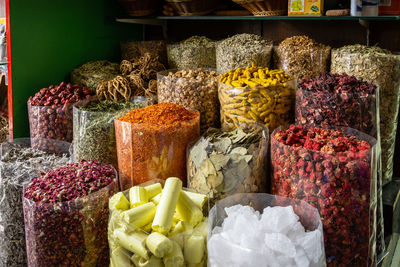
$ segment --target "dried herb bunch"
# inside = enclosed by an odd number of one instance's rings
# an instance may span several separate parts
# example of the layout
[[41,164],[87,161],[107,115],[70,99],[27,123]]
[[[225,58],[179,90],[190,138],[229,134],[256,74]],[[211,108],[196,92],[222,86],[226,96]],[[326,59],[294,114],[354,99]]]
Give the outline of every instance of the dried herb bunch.
[[169,102],[174,103],[189,108],[198,110],[200,113],[200,122],[201,132],[205,132],[210,127],[219,127],[219,107],[220,109],[218,98],[218,76],[216,72],[212,70],[207,70],[199,68],[194,70],[166,71],[158,74],[158,103]]
[[29,142],[27,139],[25,143],[4,143],[0,145],[0,191],[2,195],[0,201],[0,241],[0,266],[7,266],[12,267],[27,266],[24,223],[23,206],[22,202],[23,186],[30,182],[32,178],[52,169],[59,167],[67,163],[69,159],[66,154],[59,156],[48,154],[42,151],[29,147]]
[[106,60],[99,60],[95,61],[90,61],[75,69],[71,70],[71,82],[74,84],[78,84],[86,87],[95,91],[97,87],[102,81],[112,79],[118,75],[119,69],[118,63],[111,62]]
[[284,39],[275,50],[274,57],[274,64],[276,68],[285,70],[293,79],[313,78],[327,71],[329,67],[330,52],[331,48],[328,46],[321,44],[306,36],[295,36]]
[[264,40],[261,36],[252,34],[237,34],[218,43],[216,49],[216,57],[217,73],[225,73],[232,69],[243,68],[250,66],[253,61],[258,67],[269,67],[273,47],[272,45],[272,41],[268,40]]
[[352,45],[332,50],[331,69],[332,73],[346,73],[373,83],[379,88],[379,109],[382,156],[383,176],[384,183],[388,182],[392,179],[393,173],[393,161],[397,124],[400,95],[400,57],[391,53],[390,51],[382,49],[378,47],[370,47],[362,45]]
[[117,167],[117,157],[115,136],[114,123],[114,119],[118,118],[125,114],[129,111],[136,108],[140,108],[145,106],[144,102],[133,103],[129,102],[115,102],[107,100],[103,101],[93,101],[76,105],[73,112],[74,120],[73,126],[74,130],[74,161],[81,161],[82,159],[91,160],[97,160],[104,163],[109,163],[116,167]]
[[193,36],[178,43],[167,45],[167,49],[168,63],[169,67],[173,69],[185,69],[208,68],[216,68],[216,56],[215,52],[216,46],[216,42],[206,37],[202,36]]
[[144,55],[147,53],[151,54],[152,58],[158,57],[160,62],[164,65],[168,64],[167,63],[167,56],[166,45],[164,41],[160,40],[153,40],[149,41],[127,41],[121,43],[121,54],[122,60],[134,61],[135,59]]
[[268,129],[260,125],[247,132],[242,126],[234,130],[226,132],[218,129],[210,128],[188,151],[188,187],[200,193],[207,194],[212,202],[212,203],[225,197],[237,193],[253,193],[266,192],[267,188],[266,169],[267,161],[268,139]]
[[8,125],[8,119],[5,117],[0,115],[0,143],[6,142],[8,137],[8,130],[9,132]]

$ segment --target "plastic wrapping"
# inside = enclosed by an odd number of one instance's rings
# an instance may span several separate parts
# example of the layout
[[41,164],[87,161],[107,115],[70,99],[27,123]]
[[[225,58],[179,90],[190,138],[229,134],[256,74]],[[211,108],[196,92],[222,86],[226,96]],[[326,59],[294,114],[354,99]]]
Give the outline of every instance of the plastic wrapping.
[[306,201],[318,209],[321,215],[324,228],[327,261],[334,266],[341,264],[348,266],[374,266],[376,262],[375,244],[376,240],[377,178],[376,140],[370,136],[350,128],[338,128],[341,132],[365,141],[371,145],[370,150],[335,152],[328,149],[324,152],[300,147],[285,145],[276,139],[276,135],[280,127],[271,134],[271,149],[273,172],[272,192],[277,195],[299,199]]
[[[157,74],[158,103],[171,102],[192,109],[198,110],[200,113],[200,128],[202,133],[210,127],[219,127],[219,107],[220,109],[218,98],[218,80],[216,76],[208,77],[206,73],[209,70],[200,71],[199,76],[191,78],[183,77],[176,77],[172,75],[178,70],[166,70],[168,71],[161,72]],[[214,69],[209,71],[214,72]],[[202,79],[197,77],[202,76]],[[191,72],[189,69],[187,72]]]
[[288,124],[294,121],[295,95],[294,82],[290,81],[284,88],[280,87],[270,86],[266,87],[262,86],[258,87],[234,87],[221,82],[219,84],[218,94],[221,106],[221,125],[224,130],[233,129],[237,127],[242,122],[246,123],[257,122],[268,127],[271,132],[278,126]]
[[[299,217],[301,223],[307,231],[312,231],[316,230],[321,233],[321,239],[314,241],[321,243],[322,253],[317,264],[309,266],[326,266],[323,242],[322,225],[318,210],[310,205],[306,202],[300,200],[260,193],[256,194],[246,193],[232,195],[217,202],[214,207],[210,210],[209,215],[208,242],[208,266],[212,267],[219,266],[256,266],[247,264],[246,261],[254,261],[256,259],[263,264],[267,264],[272,262],[267,253],[263,253],[258,250],[245,248],[235,244],[228,242],[219,246],[219,252],[214,250],[210,245],[210,240],[216,231],[215,227],[221,227],[227,215],[225,209],[237,205],[250,206],[262,214],[265,208],[270,207],[283,206],[281,207],[292,206],[294,211]],[[216,256],[221,257],[221,251],[227,253],[223,262],[216,260]],[[242,229],[244,230],[250,231],[251,229]],[[266,265],[256,265],[259,266],[268,266]],[[279,265],[282,266],[290,266],[288,265]],[[258,229],[252,229],[256,231]]]
[[211,128],[194,144],[188,150],[188,187],[196,192],[208,195],[211,203],[236,193],[254,193],[267,192],[267,188],[270,183],[267,178],[267,162],[269,131],[265,126],[255,123],[249,132],[243,123],[238,129],[231,132],[224,132],[217,129]]
[[304,78],[313,78],[317,76],[321,73],[326,73],[329,69],[330,47],[326,46],[305,46],[289,45],[287,46],[280,46],[274,47],[274,65],[276,68],[284,70],[291,78],[300,80]]
[[[150,243],[139,239],[147,239],[150,233],[156,233],[152,229],[152,225],[154,218],[150,217],[150,223],[142,227],[136,227],[131,223],[127,223],[126,218],[121,213],[125,211],[117,210],[110,212],[108,227],[108,239],[110,250],[110,264],[116,267],[122,266],[163,266],[169,267],[176,266],[206,266],[207,256],[207,239],[208,219],[205,215],[208,207],[207,202],[203,205],[203,212],[204,216],[201,222],[194,226],[187,222],[180,221],[174,214],[171,230],[163,236],[179,246],[178,253],[173,253],[162,256],[161,255],[155,256],[148,245]],[[115,229],[126,235],[134,235],[138,237],[135,243],[131,242],[130,248],[142,248],[141,255],[130,251],[122,246],[116,234]],[[189,254],[188,248],[191,247],[188,241],[192,236],[202,243],[197,245],[195,250],[191,249]],[[157,183],[161,183],[163,187],[164,180],[154,179],[139,185],[143,187]],[[130,202],[129,189],[122,192],[125,198]],[[189,263],[188,258],[195,260],[201,259],[200,263]],[[169,263],[165,263],[167,257],[173,259]],[[149,202],[145,204],[154,203],[153,199],[149,199]],[[143,263],[142,265],[134,264],[135,261]],[[189,192],[184,187],[182,191]],[[142,256],[148,256],[147,260]],[[148,262],[156,262],[152,265]],[[181,254],[180,258],[176,254]],[[122,265],[123,262],[127,265]],[[185,253],[185,249],[188,251]]]
[[[111,184],[87,196],[68,201],[52,203],[35,202],[24,197],[23,203],[28,261],[28,267],[51,266],[107,266],[109,262],[109,253],[107,240],[108,202],[109,198],[118,191],[118,177]],[[116,178],[118,173],[115,171]]]
[[334,73],[346,73],[368,81],[373,83],[379,87],[379,104],[380,126],[382,158],[382,167],[383,175],[382,179],[384,184],[392,181],[393,171],[393,161],[397,129],[399,104],[400,100],[400,56],[392,54],[376,53],[365,53],[340,51],[340,49],[335,49],[332,51],[331,70]]
[[30,131],[31,143],[32,147],[51,153],[59,152],[57,151],[62,148],[57,148],[58,140],[68,142],[72,142],[73,134],[73,105],[71,104],[64,105],[40,106],[33,106],[28,101],[28,111]]
[[325,92],[321,91],[315,92],[303,89],[298,87],[296,91],[296,124],[320,126],[323,128],[329,128],[333,126],[341,126],[353,128],[376,138],[378,134],[377,126],[379,113],[379,100],[378,91],[372,94],[363,92],[357,93],[348,93],[344,92],[338,93]]
[[123,190],[152,179],[165,179],[169,177],[179,177],[186,184],[186,147],[200,136],[200,120],[198,115],[195,119],[184,121],[178,125],[174,126],[160,124],[154,125],[143,123],[130,123],[118,120],[115,120],[115,126],[118,161],[118,168],[120,176],[121,189]]
[[118,166],[115,133],[114,120],[120,117],[133,108],[140,108],[146,106],[147,100],[143,98],[130,105],[127,103],[115,103],[111,111],[89,111],[84,109],[89,105],[87,104],[99,103],[99,101],[91,102],[90,100],[82,101],[74,106],[73,111],[74,146],[74,161],[78,162],[84,159],[90,161],[95,159],[100,162],[109,163],[116,167]]
[[[26,266],[27,263],[26,256],[25,232],[22,200],[23,186],[30,182],[32,178],[52,169],[59,167],[65,164],[69,161],[68,153],[70,144],[59,140],[60,146],[65,148],[63,156],[51,155],[37,150],[30,149],[30,138],[13,139],[13,143],[6,143],[0,144],[0,190],[1,194],[0,201],[0,239],[2,242],[0,246],[0,266],[6,266],[13,267]],[[22,150],[23,148],[24,152],[17,152]]]
[[159,61],[166,66],[167,64],[167,54],[166,45],[164,41],[160,40],[159,41],[155,40],[149,41],[131,41],[121,42],[120,46],[121,48],[121,56],[122,60],[126,60],[131,61],[142,56],[147,53],[150,53],[152,57],[158,57]]

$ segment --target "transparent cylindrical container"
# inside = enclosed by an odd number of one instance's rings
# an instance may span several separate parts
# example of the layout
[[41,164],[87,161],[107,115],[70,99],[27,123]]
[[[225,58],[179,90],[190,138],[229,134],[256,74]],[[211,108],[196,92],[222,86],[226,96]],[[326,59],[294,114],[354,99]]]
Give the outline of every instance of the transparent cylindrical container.
[[94,101],[86,100],[74,105],[73,110],[74,148],[74,161],[78,162],[84,159],[89,161],[94,160],[105,163],[109,163],[116,167],[118,166],[114,121],[116,119],[122,116],[132,109],[146,107],[146,99],[140,99],[134,103],[109,103],[113,105],[108,111],[93,111],[85,110],[85,107],[94,103],[100,103],[96,100]]
[[337,49],[332,50],[331,71],[334,73],[346,73],[373,83],[379,88],[379,109],[380,125],[382,160],[383,184],[391,182],[393,174],[393,161],[398,120],[398,114],[400,98],[400,55],[371,52],[367,53],[359,52],[348,52]]
[[[64,147],[64,151],[59,151],[65,155],[51,155],[34,149],[27,151],[31,147],[30,142],[30,138],[15,138],[12,143],[4,143],[0,144],[0,190],[1,194],[0,199],[0,240],[2,240],[0,247],[0,266],[18,267],[19,266],[27,266],[25,234],[22,197],[23,193],[23,187],[30,182],[33,177],[41,175],[42,172],[46,172],[54,168],[57,168],[68,163],[69,159],[69,151],[70,143],[59,141],[59,148]],[[18,153],[22,150],[26,151]]]
[[275,68],[283,70],[288,74],[291,78],[300,80],[304,78],[313,78],[317,76],[321,73],[326,73],[329,69],[329,64],[331,49],[329,46],[308,46],[310,47],[300,46],[291,45],[289,46],[278,46],[274,47],[274,54],[273,59]]
[[221,125],[224,130],[237,128],[240,123],[248,123],[257,122],[266,126],[272,131],[278,126],[288,124],[294,121],[295,99],[294,81],[286,82],[286,87],[278,86],[240,87],[234,87],[221,82],[219,84],[218,94],[221,106]]
[[[219,241],[212,237],[218,232],[216,228],[220,228],[227,217],[225,209],[236,205],[249,206],[262,215],[264,209],[268,207],[275,207],[279,206],[283,207],[292,206],[294,213],[298,216],[301,223],[306,231],[315,231],[319,232],[312,241],[310,248],[313,253],[318,252],[312,249],[320,246],[321,250],[320,256],[315,264],[309,266],[326,266],[323,239],[323,228],[318,210],[311,205],[304,201],[283,197],[262,193],[240,193],[228,197],[217,202],[214,207],[210,210],[209,215],[208,240],[208,266],[264,266],[266,262],[270,263],[277,260],[277,258],[263,252],[258,249],[251,249],[236,244],[226,239],[219,238]],[[258,229],[252,228],[250,229],[243,229],[243,231],[257,231]],[[260,231],[259,235],[265,235],[265,232]],[[247,227],[250,228],[249,224]]]
[[63,266],[107,266],[109,263],[109,252],[107,238],[107,224],[109,215],[108,204],[109,198],[119,191],[117,171],[113,182],[94,193],[68,201],[51,203],[35,202],[24,197],[23,202],[28,263],[28,267]]
[[328,149],[324,151],[311,150],[303,147],[285,145],[276,139],[276,135],[282,128],[276,129],[271,136],[271,160],[273,169],[272,192],[276,195],[298,199],[308,202],[319,210],[324,228],[325,242],[325,249],[328,263],[335,265],[341,264],[355,266],[367,265],[374,266],[376,262],[376,254],[375,249],[376,241],[377,183],[377,170],[376,139],[366,134],[350,128],[336,127],[339,131],[369,143],[371,147],[369,150],[336,152]]
[[120,176],[121,189],[124,190],[138,184],[140,184],[152,179],[166,179],[169,177],[179,177],[186,185],[186,150],[188,145],[199,137],[200,133],[200,122],[198,110],[196,118],[173,125],[137,123],[131,123],[122,121],[115,119],[115,127],[118,161],[118,168]]
[[[269,132],[268,128],[255,122],[251,127],[241,124],[239,129],[233,131],[234,135],[218,129],[211,128],[203,134],[201,138],[188,149],[187,165],[188,179],[188,188],[196,192],[208,195],[210,201],[212,205],[219,200],[236,193],[257,193],[266,192],[270,183],[267,173],[268,159],[267,160]],[[234,140],[237,138],[241,138],[241,140]]]
[[57,152],[57,140],[68,142],[72,142],[73,134],[73,105],[71,104],[46,106],[34,106],[28,101],[28,111],[30,131],[31,143],[32,147],[52,153],[53,152]]
[[[158,101],[159,103],[168,102],[173,103],[192,109],[198,110],[200,113],[200,126],[201,132],[205,132],[210,127],[218,127],[220,123],[220,109],[218,97],[218,76],[208,78],[205,74],[203,78],[195,78],[179,77],[172,76],[178,71],[175,69],[157,73],[157,79]],[[210,71],[215,73],[215,70],[204,70],[203,74]]]

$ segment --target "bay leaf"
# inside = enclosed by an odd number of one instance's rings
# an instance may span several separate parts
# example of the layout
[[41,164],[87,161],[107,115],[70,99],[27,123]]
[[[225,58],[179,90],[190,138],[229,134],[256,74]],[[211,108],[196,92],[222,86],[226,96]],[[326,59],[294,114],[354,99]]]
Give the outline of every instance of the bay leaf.
[[230,158],[229,156],[222,154],[218,153],[214,151],[215,152],[212,152],[209,159],[210,159],[214,166],[216,171],[218,171],[222,169],[222,168],[226,166]]

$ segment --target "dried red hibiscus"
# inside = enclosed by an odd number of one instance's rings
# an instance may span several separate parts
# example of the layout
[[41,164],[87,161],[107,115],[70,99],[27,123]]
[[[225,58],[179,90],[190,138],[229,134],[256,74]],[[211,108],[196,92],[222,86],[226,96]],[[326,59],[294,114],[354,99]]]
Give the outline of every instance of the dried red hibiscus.
[[326,73],[312,79],[303,79],[298,85],[296,93],[296,123],[303,125],[311,125],[324,127],[335,126],[343,126],[353,128],[375,137],[377,136],[377,120],[376,116],[377,112],[376,97],[377,89],[375,85],[345,74],[334,74]]
[[24,211],[28,261],[29,266],[107,266],[109,262],[109,257],[107,237],[108,207],[108,199],[119,190],[115,168],[108,164],[101,164],[96,161],[90,162],[84,160],[79,163],[73,163],[52,171],[33,179],[24,192],[23,207]]
[[[370,196],[370,190],[372,181],[371,158],[376,140],[371,137],[366,138],[367,140],[348,135],[340,131],[325,129],[291,125],[287,130],[277,129],[272,133],[271,148],[273,171],[273,193],[281,196],[303,200],[311,204],[319,210],[324,227],[325,249],[328,262],[332,266],[339,266],[349,264],[353,266],[366,266],[369,260],[369,237],[374,234],[370,227]],[[354,135],[358,133],[364,138],[363,134],[352,129],[346,128],[346,132],[350,132]]]

